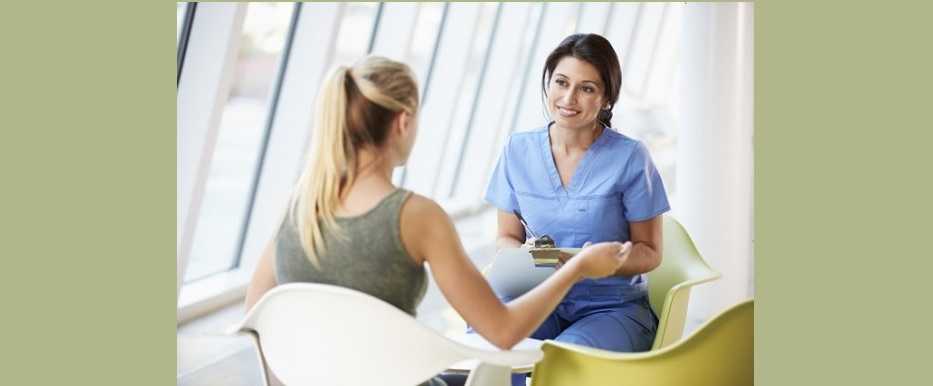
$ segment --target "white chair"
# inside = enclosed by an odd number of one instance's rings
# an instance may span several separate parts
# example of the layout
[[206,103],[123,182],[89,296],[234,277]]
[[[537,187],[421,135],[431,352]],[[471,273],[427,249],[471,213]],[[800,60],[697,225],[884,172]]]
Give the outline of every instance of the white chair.
[[[479,362],[466,381],[466,386],[507,385],[512,367],[535,363],[543,357],[540,349],[502,351],[477,348],[454,341],[421,324],[409,315],[378,298],[346,288],[321,284],[295,283],[279,286],[269,291],[230,333],[252,335],[262,359],[263,368],[268,369],[286,385],[354,385],[415,386],[458,363],[474,360]],[[269,385],[269,376],[263,371],[264,384]]]

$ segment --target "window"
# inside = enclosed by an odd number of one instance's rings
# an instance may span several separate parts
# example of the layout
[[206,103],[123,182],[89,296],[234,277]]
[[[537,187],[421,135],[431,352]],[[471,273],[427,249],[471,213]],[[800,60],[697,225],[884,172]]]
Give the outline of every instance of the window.
[[430,80],[427,84],[427,97],[423,98],[419,121],[419,137],[407,164],[402,183],[406,188],[428,197],[439,198],[440,192],[438,178],[450,140],[455,124],[465,125],[475,91],[479,68],[469,68],[481,64],[488,41],[496,6],[485,4],[449,3],[439,31],[432,61]]
[[367,53],[372,35],[374,20],[379,9],[379,5],[375,3],[347,3],[343,10],[343,16],[336,39],[336,50],[334,63],[337,65],[351,65]]
[[223,109],[219,131],[206,184],[202,206],[195,233],[195,237],[185,278],[187,282],[236,267],[249,202],[251,198],[256,168],[270,108],[270,96],[285,43],[294,6],[290,3],[250,3],[247,8],[235,64],[233,68],[233,81],[230,94]]
[[180,3],[176,3],[176,48],[179,42],[184,23],[187,7],[187,3],[178,2]]

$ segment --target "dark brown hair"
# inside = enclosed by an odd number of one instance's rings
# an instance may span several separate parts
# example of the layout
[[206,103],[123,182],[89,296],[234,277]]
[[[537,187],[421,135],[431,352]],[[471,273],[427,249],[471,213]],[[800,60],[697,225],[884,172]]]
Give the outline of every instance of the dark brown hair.
[[346,128],[350,141],[346,144],[352,147],[354,153],[365,145],[382,145],[387,138],[392,121],[398,113],[371,101],[364,96],[352,76],[347,76],[344,85],[347,94],[346,123]]
[[551,79],[553,72],[560,60],[567,56],[573,57],[586,62],[594,66],[600,75],[604,91],[604,97],[610,108],[600,110],[597,119],[607,126],[611,127],[612,110],[619,97],[621,86],[621,65],[614,49],[608,40],[601,35],[593,34],[573,34],[564,39],[546,58],[542,76],[542,88],[545,104],[547,99],[547,86]]

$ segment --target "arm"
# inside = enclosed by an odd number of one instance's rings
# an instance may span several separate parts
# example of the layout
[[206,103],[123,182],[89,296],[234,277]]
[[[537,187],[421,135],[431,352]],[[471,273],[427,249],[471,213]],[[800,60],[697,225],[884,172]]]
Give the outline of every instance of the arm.
[[254,272],[245,297],[245,305],[247,313],[265,293],[277,285],[275,277],[273,261],[275,254],[274,238],[267,243],[267,245]]
[[518,219],[515,214],[500,210],[497,211],[497,218],[498,226],[496,244],[497,249],[520,247],[523,243],[526,237],[524,228]]
[[402,241],[408,251],[416,260],[428,262],[435,280],[448,302],[479,334],[498,347],[508,349],[531,334],[555,308],[573,284],[584,277],[604,276],[613,272],[621,265],[625,257],[616,255],[623,244],[617,243],[601,243],[581,253],[581,258],[569,263],[535,288],[514,301],[504,304],[497,298],[489,285],[467,256],[452,223],[446,213],[433,201],[413,194],[403,208],[401,218]]
[[662,218],[660,215],[644,221],[634,222],[629,222],[630,230],[630,239],[632,243],[632,251],[629,257],[623,265],[616,271],[615,275],[620,276],[628,276],[650,272],[660,265],[662,258],[662,235],[663,231],[662,222]]

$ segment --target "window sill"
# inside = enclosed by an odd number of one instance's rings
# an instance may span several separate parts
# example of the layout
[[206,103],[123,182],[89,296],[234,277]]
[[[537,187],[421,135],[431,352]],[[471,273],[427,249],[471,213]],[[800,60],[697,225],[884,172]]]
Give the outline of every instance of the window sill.
[[221,308],[237,301],[241,301],[245,295],[251,274],[245,269],[239,268],[229,271],[215,274],[184,285],[179,296],[177,311],[177,323],[180,324]]

